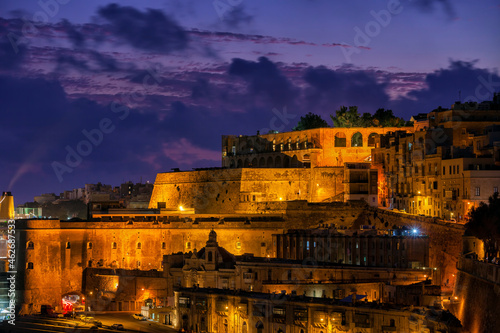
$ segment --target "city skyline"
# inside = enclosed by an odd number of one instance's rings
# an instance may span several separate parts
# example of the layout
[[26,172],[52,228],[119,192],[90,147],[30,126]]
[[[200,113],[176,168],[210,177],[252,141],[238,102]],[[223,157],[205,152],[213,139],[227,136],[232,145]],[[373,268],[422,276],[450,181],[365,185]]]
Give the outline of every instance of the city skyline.
[[[5,139],[3,157],[2,189],[13,192],[17,204],[32,200],[35,195],[48,192],[60,192],[98,182],[117,184],[130,179],[154,182],[155,174],[177,167],[187,170],[195,167],[221,166],[220,134],[253,134],[262,129],[290,130],[309,111],[319,114],[331,125],[330,115],[343,105],[358,105],[360,112],[374,113],[377,108],[391,108],[397,116],[407,119],[419,112],[428,112],[439,106],[447,108],[457,99],[489,100],[498,88],[498,36],[493,28],[500,7],[495,0],[478,4],[442,1],[377,1],[367,6],[358,2],[342,6],[322,1],[297,1],[292,4],[236,1],[192,2],[150,2],[146,5],[131,1],[115,4],[95,1],[63,4],[47,1],[50,5],[1,3],[0,30],[0,99],[5,110],[2,129]],[[277,113],[289,115],[281,124],[270,124]],[[80,148],[84,156],[66,158]],[[47,22],[34,25],[30,20]]]

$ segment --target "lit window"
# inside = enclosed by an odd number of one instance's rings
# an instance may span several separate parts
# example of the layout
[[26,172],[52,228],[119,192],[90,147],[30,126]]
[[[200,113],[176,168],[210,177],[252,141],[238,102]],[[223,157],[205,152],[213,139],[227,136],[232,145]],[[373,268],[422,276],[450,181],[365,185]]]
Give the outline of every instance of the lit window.
[[236,249],[239,249],[237,250],[241,249],[241,242],[236,242]]
[[116,242],[112,242],[112,249],[117,249],[117,243]]
[[66,245],[66,249],[70,249],[71,247],[71,246],[70,242],[67,242]]
[[88,249],[92,249],[93,245],[92,242],[88,242],[87,247]]
[[190,249],[191,247],[191,242],[187,241],[189,242],[186,242],[186,249]]
[[475,194],[476,196],[480,196],[480,187],[476,187],[475,190]]

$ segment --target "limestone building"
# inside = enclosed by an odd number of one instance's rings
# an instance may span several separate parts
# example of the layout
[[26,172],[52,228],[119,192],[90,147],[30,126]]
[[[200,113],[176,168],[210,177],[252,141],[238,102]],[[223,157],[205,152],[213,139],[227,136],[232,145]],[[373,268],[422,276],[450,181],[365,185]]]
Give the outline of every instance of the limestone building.
[[390,332],[406,332],[410,333],[425,332],[442,332],[457,333],[462,331],[460,323],[456,318],[447,311],[437,310],[421,307],[412,309],[395,306],[386,307],[377,303],[355,301],[345,302],[319,298],[313,298],[295,295],[258,293],[254,292],[241,292],[235,293],[229,290],[202,288],[179,288],[175,294],[176,314],[170,321],[176,329],[213,332],[244,333],[256,333],[287,332],[300,333],[311,332],[315,333],[338,332],[371,332],[375,333]]
[[500,111],[499,96],[495,94],[494,101],[486,103],[455,103],[449,110],[437,109],[428,114],[424,126],[414,133],[396,132],[379,136],[375,140],[375,147],[372,151],[372,163],[379,171],[380,204],[386,207],[399,209],[414,214],[419,214],[460,221],[466,221],[469,210],[487,200],[500,187],[500,153],[499,149],[500,127]]

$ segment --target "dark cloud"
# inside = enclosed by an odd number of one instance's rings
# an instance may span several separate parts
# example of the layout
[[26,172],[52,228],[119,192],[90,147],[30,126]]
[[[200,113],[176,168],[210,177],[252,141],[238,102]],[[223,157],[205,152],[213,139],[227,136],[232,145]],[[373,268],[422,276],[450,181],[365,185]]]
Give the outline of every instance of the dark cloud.
[[305,109],[325,115],[333,114],[339,107],[343,105],[347,106],[354,105],[358,106],[360,112],[368,112],[372,113],[381,107],[385,107],[389,99],[386,90],[386,83],[380,83],[372,72],[361,70],[353,70],[349,68],[334,70],[321,66],[317,67],[311,67],[306,70],[303,78],[310,85],[305,90]]
[[427,75],[425,79],[427,87],[423,89],[413,91],[408,94],[408,98],[403,98],[392,102],[394,110],[400,110],[407,118],[420,112],[429,112],[439,106],[449,108],[453,103],[459,99],[459,92],[461,92],[462,102],[491,100],[494,92],[500,91],[500,77],[497,72],[486,69],[476,68],[476,62],[456,61],[451,61],[448,68],[438,70]]
[[119,70],[119,66],[117,60],[112,57],[93,50],[89,50],[88,53],[97,64],[99,66],[99,70],[105,71],[109,71],[113,72]]
[[237,58],[233,59],[229,69],[229,74],[243,78],[248,84],[248,93],[253,97],[257,99],[263,99],[268,102],[272,102],[271,106],[281,106],[293,104],[296,96],[296,90],[287,78],[282,74],[277,65],[265,57],[260,57],[257,62],[249,61]]
[[110,4],[99,9],[97,13],[111,24],[114,34],[134,47],[143,50],[168,53],[173,51],[185,49],[188,45],[188,37],[185,31],[172,19],[159,10],[149,9],[144,13],[132,7],[121,6],[117,4]]
[[211,97],[212,93],[211,88],[209,83],[207,79],[200,78],[193,87],[192,90],[192,94],[191,96],[194,100]]
[[418,0],[411,2],[415,5],[421,10],[425,12],[432,12],[436,10],[440,7],[441,7],[450,19],[455,17],[456,15],[455,9],[451,1],[452,0]]
[[20,43],[17,35],[5,30],[3,32],[1,25],[0,28],[0,69],[9,70],[13,70],[18,68],[22,64],[24,59],[26,55],[27,50],[25,45]]
[[68,21],[66,20],[62,20],[61,22],[62,26],[71,42],[73,43],[74,47],[76,47],[80,48],[84,46],[85,42],[85,38],[84,34],[79,31],[75,26]]
[[223,20],[224,24],[231,28],[239,29],[243,25],[247,25],[253,22],[254,17],[247,12],[244,6],[240,4],[240,5],[233,7],[228,13],[223,16]]
[[56,61],[58,65],[56,71],[61,71],[65,70],[69,67],[80,70],[88,71],[90,69],[88,65],[86,60],[78,59],[74,56],[69,54],[62,54],[57,57]]

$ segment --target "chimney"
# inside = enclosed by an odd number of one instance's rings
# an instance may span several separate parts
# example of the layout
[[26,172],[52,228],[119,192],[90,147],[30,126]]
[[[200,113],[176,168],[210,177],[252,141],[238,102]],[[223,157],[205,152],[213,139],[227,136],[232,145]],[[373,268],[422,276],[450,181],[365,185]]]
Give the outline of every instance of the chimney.
[[14,199],[11,193],[12,192],[3,192],[3,193],[0,199],[0,220],[4,220],[13,219],[15,214],[14,207]]

